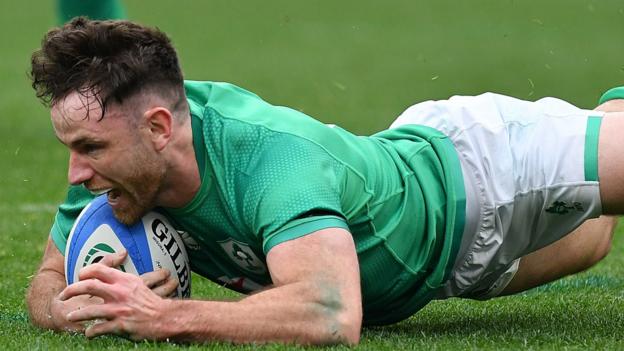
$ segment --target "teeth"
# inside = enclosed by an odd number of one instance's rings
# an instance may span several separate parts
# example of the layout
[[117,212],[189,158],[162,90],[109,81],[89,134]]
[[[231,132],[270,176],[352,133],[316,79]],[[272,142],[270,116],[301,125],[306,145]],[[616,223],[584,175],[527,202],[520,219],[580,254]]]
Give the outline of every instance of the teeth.
[[99,195],[107,193],[113,189],[111,188],[105,188],[107,189],[103,189],[89,190],[91,194],[96,195],[94,196],[99,196]]

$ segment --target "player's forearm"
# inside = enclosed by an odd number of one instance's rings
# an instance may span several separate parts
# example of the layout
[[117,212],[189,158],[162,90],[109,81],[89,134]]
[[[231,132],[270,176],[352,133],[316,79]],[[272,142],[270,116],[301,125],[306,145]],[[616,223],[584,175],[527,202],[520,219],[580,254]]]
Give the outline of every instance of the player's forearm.
[[51,309],[52,301],[66,285],[63,276],[56,271],[42,269],[35,275],[27,292],[26,299],[31,322],[35,325],[42,328],[59,330],[63,328],[53,315]]
[[306,344],[358,344],[361,325],[361,309],[351,307],[336,290],[329,285],[305,283],[294,284],[264,291],[237,302],[187,301],[170,300],[165,313],[166,334],[173,340],[203,342],[214,340],[229,341],[238,343],[253,342],[280,342]]

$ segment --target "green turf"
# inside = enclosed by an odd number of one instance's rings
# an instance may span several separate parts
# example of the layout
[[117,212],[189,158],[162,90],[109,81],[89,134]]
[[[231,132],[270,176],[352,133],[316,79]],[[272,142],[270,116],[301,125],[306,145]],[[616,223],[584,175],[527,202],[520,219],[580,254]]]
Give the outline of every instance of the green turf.
[[[591,109],[602,91],[624,82],[623,40],[624,36],[624,4],[620,1],[529,1],[507,0],[477,1],[281,1],[177,1],[127,2],[130,17],[170,32],[178,49],[187,78],[230,81],[248,88],[272,102],[292,106],[326,122],[334,122],[358,133],[369,133],[384,128],[405,107],[420,100],[445,98],[453,94],[474,94],[490,90],[532,100],[552,94]],[[64,195],[67,156],[52,134],[46,110],[36,102],[27,78],[30,52],[37,47],[43,34],[55,21],[52,0],[8,2],[0,13],[0,160],[0,346],[6,349],[195,349],[202,348],[155,343],[136,343],[110,337],[88,341],[78,335],[61,335],[32,328],[28,323],[22,296],[39,261],[56,206]],[[433,303],[412,318],[394,326],[364,330],[360,348],[373,350],[386,349],[624,349],[622,326],[624,321],[624,242],[617,235],[611,256],[589,272],[521,295],[483,302],[453,300]],[[234,295],[195,276],[194,296],[228,298]],[[212,344],[207,349],[230,349],[229,344]]]

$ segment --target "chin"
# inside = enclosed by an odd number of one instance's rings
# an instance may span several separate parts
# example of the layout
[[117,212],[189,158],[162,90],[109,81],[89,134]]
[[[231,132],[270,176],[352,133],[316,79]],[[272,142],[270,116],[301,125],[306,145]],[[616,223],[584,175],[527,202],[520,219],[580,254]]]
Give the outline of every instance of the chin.
[[142,208],[133,207],[135,208],[123,209],[113,209],[114,215],[118,221],[124,224],[129,226],[134,224],[138,222],[143,216],[147,211]]

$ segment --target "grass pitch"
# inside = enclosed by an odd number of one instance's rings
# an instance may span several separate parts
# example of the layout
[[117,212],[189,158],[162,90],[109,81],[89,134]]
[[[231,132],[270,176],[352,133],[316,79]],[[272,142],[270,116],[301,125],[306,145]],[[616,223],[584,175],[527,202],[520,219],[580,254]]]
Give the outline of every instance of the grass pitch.
[[[493,90],[528,100],[551,95],[563,98],[589,109],[594,106],[601,91],[624,82],[623,44],[624,6],[620,1],[526,1],[500,0],[463,2],[444,0],[435,2],[390,0],[383,2],[345,1],[295,2],[291,1],[239,2],[226,1],[192,2],[153,1],[127,3],[130,18],[159,27],[171,35],[181,55],[186,78],[229,81],[252,90],[273,103],[292,106],[326,122],[334,122],[357,133],[370,133],[386,127],[404,108],[417,101],[445,98],[454,94],[474,94]],[[0,232],[0,344],[5,349],[224,349],[289,348],[280,345],[236,347],[228,344],[193,346],[158,343],[135,343],[115,337],[104,337],[89,341],[79,335],[66,335],[38,330],[29,325],[23,297],[30,278],[39,262],[56,206],[64,198],[67,155],[53,135],[46,111],[36,100],[27,80],[29,57],[47,29],[56,22],[51,1],[10,2],[0,13],[0,80]],[[483,302],[452,300],[433,303],[408,320],[390,327],[364,329],[360,349],[624,349],[624,299],[624,243],[617,233],[611,256],[590,271],[520,295]],[[236,296],[198,277],[193,277],[194,297],[219,298]]]

